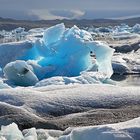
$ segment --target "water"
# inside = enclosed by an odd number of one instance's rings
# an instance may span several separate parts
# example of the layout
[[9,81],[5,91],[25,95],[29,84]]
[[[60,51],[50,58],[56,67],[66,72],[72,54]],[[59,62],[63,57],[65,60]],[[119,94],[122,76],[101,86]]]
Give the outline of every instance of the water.
[[119,84],[117,85],[126,86],[140,86],[140,74],[135,74],[137,75],[114,75],[110,78],[113,80],[117,82]]

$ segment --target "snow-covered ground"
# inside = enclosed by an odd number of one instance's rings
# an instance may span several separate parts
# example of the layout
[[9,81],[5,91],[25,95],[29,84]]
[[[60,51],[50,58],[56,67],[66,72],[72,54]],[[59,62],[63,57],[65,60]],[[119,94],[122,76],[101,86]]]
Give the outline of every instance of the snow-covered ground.
[[[123,87],[119,82],[112,81],[110,78],[113,69],[114,74],[140,74],[140,51],[139,47],[140,37],[140,27],[138,24],[132,27],[125,25],[107,28],[89,29],[90,33],[80,29],[75,26],[70,29],[65,29],[64,25],[60,24],[47,30],[40,28],[30,30],[26,35],[27,40],[0,44],[0,126],[7,125],[6,127],[2,127],[0,133],[0,140],[46,140],[118,140],[140,140],[140,86],[127,86]],[[109,46],[117,50],[112,57],[113,51]],[[109,44],[107,44],[98,40],[106,41]],[[90,50],[92,53],[93,57],[90,57]],[[95,38],[89,33],[95,34]],[[125,51],[124,46],[127,48],[128,52]],[[46,70],[50,74],[46,75]],[[21,132],[18,127],[24,131]],[[73,48],[70,47],[72,42]],[[36,127],[29,129],[25,128]]]

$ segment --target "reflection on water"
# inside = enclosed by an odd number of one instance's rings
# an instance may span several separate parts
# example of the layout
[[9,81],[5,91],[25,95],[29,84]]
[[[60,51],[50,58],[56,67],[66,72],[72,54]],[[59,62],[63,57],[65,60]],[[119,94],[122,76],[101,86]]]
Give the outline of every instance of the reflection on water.
[[138,75],[114,75],[110,78],[115,81],[120,85],[125,86],[140,86],[140,74]]

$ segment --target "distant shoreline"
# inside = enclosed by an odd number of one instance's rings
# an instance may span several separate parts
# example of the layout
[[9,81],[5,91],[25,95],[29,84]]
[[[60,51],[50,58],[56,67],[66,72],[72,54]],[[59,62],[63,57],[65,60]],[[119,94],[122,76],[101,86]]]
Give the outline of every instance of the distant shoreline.
[[8,19],[4,18],[0,18],[0,30],[8,30],[6,31],[12,30],[18,27],[23,27],[27,30],[34,28],[44,27],[48,27],[52,26],[56,24],[63,23],[68,27],[73,27],[71,26],[76,25],[80,27],[88,27],[92,26],[96,27],[107,26],[114,26],[119,25],[123,23],[125,23],[129,25],[130,26],[132,26],[136,24],[136,23],[140,23],[140,17],[136,17],[138,18],[119,19],[95,19],[91,20],[83,19],[79,20],[75,19],[71,20],[66,19],[60,20],[59,19],[53,20],[40,20],[36,21],[22,20]]

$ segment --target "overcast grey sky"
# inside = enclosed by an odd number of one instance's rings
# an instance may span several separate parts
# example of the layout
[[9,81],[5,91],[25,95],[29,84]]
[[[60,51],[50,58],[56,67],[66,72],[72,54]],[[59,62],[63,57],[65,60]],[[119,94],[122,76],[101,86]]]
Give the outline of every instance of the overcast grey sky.
[[53,19],[60,18],[58,19],[66,18],[70,19],[77,18],[79,19],[84,18],[88,19],[103,18],[114,18],[140,16],[140,0],[0,0],[0,17],[12,18],[19,19],[30,19],[34,20],[41,19]]

